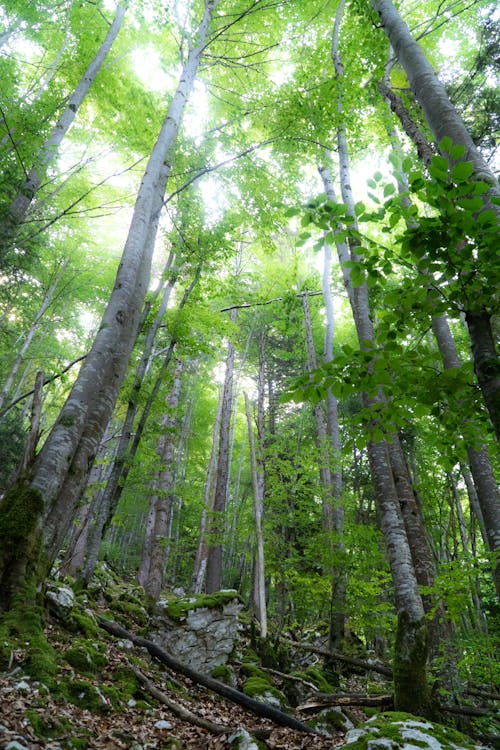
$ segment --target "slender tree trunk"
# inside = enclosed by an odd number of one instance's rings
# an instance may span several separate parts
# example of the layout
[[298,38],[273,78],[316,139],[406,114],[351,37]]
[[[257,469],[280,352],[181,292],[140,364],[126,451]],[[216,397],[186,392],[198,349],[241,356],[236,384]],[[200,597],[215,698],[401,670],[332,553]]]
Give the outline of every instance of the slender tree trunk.
[[24,336],[24,340],[17,351],[16,356],[4,384],[0,397],[0,411],[3,406],[11,390],[26,353],[33,340],[34,337],[46,312],[53,300],[58,286],[69,261],[65,260],[45,294],[41,304],[30,327]]
[[[29,507],[29,527],[26,531],[24,549],[18,546],[15,561],[8,552],[9,544],[0,544],[0,600],[4,609],[10,608],[13,595],[28,572],[39,582],[56,556],[73,518],[99,443],[112,413],[136,337],[140,314],[149,282],[151,257],[145,250],[155,196],[164,193],[168,170],[162,169],[165,163],[169,164],[186,102],[191,92],[217,0],[206,0],[203,18],[196,34],[196,46],[191,48],[182,70],[178,86],[151,154],[137,198],[127,240],[111,297],[92,348],[87,356],[69,396],[35,463],[30,487],[13,487],[0,502],[0,539],[9,540],[8,520],[22,501]],[[43,557],[38,555],[43,547]]]
[[183,364],[181,360],[177,360],[172,388],[167,399],[167,412],[162,422],[164,433],[160,437],[157,452],[162,465],[156,483],[156,498],[151,499],[155,509],[155,514],[153,536],[151,546],[150,563],[147,577],[144,586],[146,593],[156,601],[160,596],[163,585],[172,511],[175,476],[175,456],[177,436],[177,415],[180,395]]
[[[214,499],[212,516],[209,520],[207,537],[208,549],[205,590],[207,594],[220,590],[222,579],[222,536],[224,525],[224,514],[227,502],[229,473],[230,430],[231,424],[233,396],[233,376],[235,352],[234,344],[230,341],[228,345],[222,400],[221,422],[220,426],[217,467],[215,482]],[[230,314],[233,323],[236,319],[236,310],[232,310]]]
[[[450,101],[443,83],[439,80],[420,47],[390,0],[371,0],[372,6],[378,14],[383,28],[400,63],[404,69],[416,97],[438,144],[447,136],[453,143],[464,147],[464,156],[458,160],[453,160],[445,153],[452,166],[457,161],[471,161],[473,168],[473,179],[487,183],[491,186],[486,198],[499,197],[500,189],[496,176],[475,145],[460,116]],[[476,372],[487,408],[498,439],[500,442],[500,364],[491,331],[491,316],[481,305],[474,307],[471,299],[466,315]],[[485,199],[482,210],[494,210],[500,223],[500,207]]]
[[469,161],[473,163],[475,179],[487,182],[491,185],[491,194],[500,195],[499,188],[496,177],[476,146],[456,109],[450,101],[444,84],[440,81],[421,48],[412,36],[407,26],[394,6],[392,0],[371,0],[371,5],[379,16],[382,28],[387,36],[399,62],[406,72],[411,88],[424,112],[427,121],[438,144],[447,136],[456,144],[465,146],[465,154],[460,161]]
[[[255,528],[257,553],[256,558],[255,585],[255,600],[260,627],[260,633],[263,639],[267,637],[267,618],[264,551],[264,545],[262,525],[263,505],[263,486],[262,465],[259,470],[254,438],[252,419],[248,395],[244,393],[249,441],[249,446],[253,492],[253,511]],[[259,383],[261,390],[264,383]]]
[[122,26],[126,8],[126,2],[120,2],[117,7],[115,17],[97,53],[83,75],[78,85],[68,100],[67,106],[59,118],[27,174],[24,182],[20,187],[9,208],[6,216],[0,227],[0,258],[5,257],[8,245],[12,242],[18,228],[24,221],[30,206],[40,187],[47,166],[57,158],[59,148],[61,143],[71,126],[82,103],[87,95],[89,90]]
[[[493,576],[497,594],[500,598],[500,495],[486,444],[477,446],[467,446],[467,456],[474,483],[482,517],[486,531],[488,548],[497,556]],[[437,316],[432,319],[432,327],[441,355],[444,369],[459,369],[462,364],[457,352],[454,340],[445,316]]]
[[219,394],[218,405],[213,429],[212,444],[211,452],[205,480],[202,512],[200,522],[200,532],[194,568],[191,581],[191,586],[193,593],[198,594],[202,593],[205,578],[208,552],[206,537],[208,516],[213,512],[213,508],[215,484],[214,482],[217,463],[217,448],[219,441],[220,424],[221,420],[223,403],[223,388],[219,386]]
[[[427,628],[423,603],[418,588],[412,556],[396,490],[387,441],[370,439],[367,446],[380,526],[385,540],[394,587],[398,622],[394,660],[395,709],[426,713],[430,711],[429,692],[427,678]],[[374,342],[373,325],[370,316],[370,308],[366,283],[352,290],[350,297],[360,347],[366,350],[367,342]],[[347,145],[343,129],[339,126],[337,134],[340,179],[343,200],[349,207],[354,205],[350,180]],[[343,69],[338,49],[341,18],[345,2],[340,0],[335,21],[332,44],[332,55],[338,82],[342,84]],[[364,406],[373,413],[370,430],[385,429],[383,425],[377,425],[376,406],[384,401],[381,389],[375,398],[364,395]],[[357,243],[350,242],[350,261],[360,261]],[[324,168],[320,171],[325,177],[325,189],[331,178]],[[339,93],[338,102],[339,115],[342,116],[342,101]],[[355,214],[351,207],[350,212],[355,220]]]

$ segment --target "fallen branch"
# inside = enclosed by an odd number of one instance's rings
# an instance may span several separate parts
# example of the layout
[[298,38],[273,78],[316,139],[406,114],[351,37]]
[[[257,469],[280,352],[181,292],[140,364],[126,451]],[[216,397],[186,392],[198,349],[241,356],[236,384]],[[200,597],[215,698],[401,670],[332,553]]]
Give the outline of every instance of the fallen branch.
[[[214,723],[208,720],[198,716],[189,710],[173,701],[163,692],[156,687],[153,682],[146,677],[141,671],[131,664],[128,665],[143,686],[156,700],[165,705],[177,716],[181,719],[189,723],[207,730],[213,734],[218,735],[233,734],[241,727],[229,727]],[[270,736],[270,730],[259,728],[253,728],[248,730],[250,734],[260,739],[264,739]]]
[[391,669],[375,663],[373,663],[345,655],[339,652],[311,646],[287,639],[283,639],[297,648],[314,653],[354,666],[361,668],[367,671],[374,671],[390,678],[394,677]]
[[471,695],[471,696],[484,698],[496,701],[500,701],[500,693],[496,693],[477,689],[469,689],[464,691],[466,695]]
[[305,703],[296,708],[299,712],[320,710],[328,706],[356,706],[379,707],[386,707],[391,710],[394,705],[393,695],[374,695],[370,696],[361,694],[346,694],[342,693],[337,695],[320,694],[316,695]]
[[242,706],[257,715],[270,720],[280,725],[289,727],[300,732],[318,734],[318,732],[301,721],[269,705],[264,704],[225,684],[215,679],[198,672],[176,660],[172,656],[148,639],[137,636],[124,628],[100,616],[97,621],[102,628],[116,637],[128,639],[138,646],[146,649],[155,658],[170,668],[197,683],[221,695],[231,701]]
[[260,666],[261,671],[266,672],[281,679],[299,683],[311,689],[314,693],[318,693],[318,689],[316,685],[298,676],[294,675],[287,674],[271,668]]
[[439,710],[447,713],[451,713],[466,716],[472,716],[476,717],[497,715],[497,711],[494,709],[482,707],[477,707],[461,705],[453,706],[439,705]]

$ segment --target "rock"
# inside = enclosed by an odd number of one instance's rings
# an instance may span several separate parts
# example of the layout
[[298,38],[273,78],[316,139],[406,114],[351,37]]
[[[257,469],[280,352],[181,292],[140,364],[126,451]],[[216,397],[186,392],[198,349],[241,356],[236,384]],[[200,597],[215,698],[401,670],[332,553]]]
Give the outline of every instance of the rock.
[[210,675],[216,667],[227,663],[228,658],[233,649],[238,632],[238,616],[242,606],[236,592],[230,591],[207,596],[193,597],[175,600],[160,600],[151,623],[153,629],[148,636],[153,642],[171,654],[181,662],[203,674]]
[[340,731],[346,732],[354,729],[354,725],[350,719],[345,715],[340,707],[333,706],[323,710],[309,723],[318,731],[329,736],[333,736]]
[[4,750],[30,750],[29,746],[27,745],[22,744],[15,740],[11,740],[13,741],[9,741],[4,747]]
[[169,722],[165,720],[159,720],[155,722],[154,727],[157,729],[163,730],[167,730],[172,729],[173,725]]
[[461,750],[477,750],[477,746],[472,739],[449,727],[417,718],[411,715],[398,712],[388,712],[373,717],[362,726],[347,732],[346,739],[349,750],[407,750]]
[[245,729],[240,729],[228,738],[229,745],[240,750],[259,750],[259,747],[257,743]]
[[45,598],[49,607],[57,617],[63,619],[69,616],[75,604],[75,596],[73,590],[66,586],[59,586],[51,582],[48,587],[45,593]]

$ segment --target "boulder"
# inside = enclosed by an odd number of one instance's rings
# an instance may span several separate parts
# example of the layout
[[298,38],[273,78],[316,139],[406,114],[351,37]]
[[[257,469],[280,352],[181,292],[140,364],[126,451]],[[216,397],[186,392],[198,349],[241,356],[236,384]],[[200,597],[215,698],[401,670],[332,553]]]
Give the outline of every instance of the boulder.
[[238,632],[238,616],[242,606],[236,591],[226,591],[211,595],[161,600],[151,621],[152,630],[147,637],[184,664],[203,674],[210,675],[215,668],[226,663],[233,649]]

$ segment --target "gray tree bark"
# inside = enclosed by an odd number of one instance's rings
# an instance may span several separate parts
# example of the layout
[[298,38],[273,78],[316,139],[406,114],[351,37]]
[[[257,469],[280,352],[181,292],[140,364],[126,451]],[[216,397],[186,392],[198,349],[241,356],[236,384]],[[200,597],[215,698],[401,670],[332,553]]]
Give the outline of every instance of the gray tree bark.
[[[2,499],[0,510],[13,509],[22,496],[28,499],[32,507],[42,510],[32,531],[25,555],[18,555],[16,563],[0,549],[0,599],[9,607],[18,582],[26,576],[29,566],[35,579],[42,580],[48,567],[55,558],[72,521],[98,446],[111,415],[126,372],[131,351],[136,339],[140,314],[149,282],[152,249],[147,240],[156,195],[164,193],[176,139],[186,102],[193,87],[197,70],[206,42],[212,14],[219,0],[206,0],[202,20],[195,35],[196,43],[191,48],[182,69],[179,82],[148,163],[137,198],[127,239],[111,296],[96,337],[64,406],[35,463],[29,489],[21,491],[15,487]],[[35,551],[40,549],[40,541],[43,549],[42,559]]]

